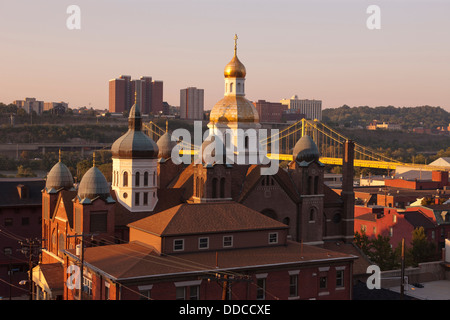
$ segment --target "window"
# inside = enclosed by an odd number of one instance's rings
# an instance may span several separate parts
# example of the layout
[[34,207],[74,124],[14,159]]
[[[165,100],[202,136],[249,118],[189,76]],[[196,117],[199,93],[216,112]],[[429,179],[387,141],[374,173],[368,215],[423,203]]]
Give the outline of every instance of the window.
[[276,233],[269,233],[269,244],[274,244],[278,243],[278,233],[274,232]]
[[257,288],[256,299],[259,300],[263,300],[265,299],[266,283],[266,279],[264,278],[261,278],[257,279]]
[[5,218],[4,221],[4,226],[12,226],[13,224],[13,219],[11,218]]
[[22,217],[21,221],[22,223],[22,225],[29,225],[29,217]]
[[327,276],[321,276],[319,279],[319,288],[322,289],[326,289],[327,287]]
[[223,176],[220,180],[220,198],[224,198],[225,196],[225,179]]
[[138,206],[140,205],[140,194],[141,193],[137,192],[135,194],[135,205]]
[[314,179],[314,194],[318,194],[319,184],[319,176],[315,176]]
[[344,287],[344,270],[337,270],[336,273],[336,287]]
[[107,232],[107,211],[91,211],[90,216],[90,232]]
[[83,277],[83,292],[87,293],[90,297],[92,294],[92,280],[89,279],[85,277]]
[[212,181],[212,198],[217,198],[218,181],[218,179],[217,178],[213,178]]
[[128,186],[128,172],[125,171],[123,174],[123,186],[126,187]]
[[63,234],[64,233],[60,233],[58,239],[58,251],[64,250],[65,248],[65,238]]
[[110,300],[110,284],[107,282],[105,282],[105,295],[104,293],[105,300]]
[[184,239],[177,239],[175,240],[174,241],[173,250],[176,251],[180,251],[184,250]]
[[10,247],[5,247],[3,251],[4,254],[7,255],[12,255],[12,248]]
[[192,300],[199,300],[199,286],[190,286],[189,289],[189,299]]
[[140,173],[138,172],[136,172],[135,177],[135,186],[139,186],[140,184]]
[[309,214],[309,220],[310,222],[314,222],[316,217],[316,210],[315,208],[311,208]]
[[151,298],[151,292],[153,285],[147,285],[143,286],[138,286],[139,293],[140,295],[139,299],[142,300],[150,300]]
[[144,183],[143,181],[144,185],[144,186],[148,186],[148,172],[145,172],[144,175]]
[[148,192],[144,192],[143,195],[143,203],[144,207],[146,205],[148,205]]
[[389,229],[389,236],[392,237],[393,235],[393,229],[391,226]]
[[186,295],[186,287],[177,287],[176,290],[176,300],[185,300],[186,298],[185,293]]
[[206,238],[199,238],[199,249],[205,249],[209,248],[209,238],[205,237]]
[[298,295],[298,275],[296,274],[292,275],[290,275],[289,292],[289,296],[292,297],[297,297]]
[[223,247],[232,247],[233,245],[233,236],[224,236],[223,239]]

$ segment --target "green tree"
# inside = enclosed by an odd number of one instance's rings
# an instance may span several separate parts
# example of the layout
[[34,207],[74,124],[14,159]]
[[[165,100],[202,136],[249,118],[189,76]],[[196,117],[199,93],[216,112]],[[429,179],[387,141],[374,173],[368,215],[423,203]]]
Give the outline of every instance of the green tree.
[[31,168],[25,167],[21,165],[18,167],[17,168],[17,172],[16,177],[36,177],[36,175],[32,170]]
[[434,243],[427,240],[423,226],[415,228],[412,234],[412,239],[410,251],[411,256],[413,261],[415,265],[422,262],[426,262],[433,261],[436,257],[436,246]]

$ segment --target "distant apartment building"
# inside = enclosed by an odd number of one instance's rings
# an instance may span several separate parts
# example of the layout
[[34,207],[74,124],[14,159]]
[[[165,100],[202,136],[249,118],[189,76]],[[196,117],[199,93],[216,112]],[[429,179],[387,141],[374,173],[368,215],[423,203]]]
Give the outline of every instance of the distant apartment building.
[[[127,75],[122,75],[117,78],[109,80],[109,112],[116,113],[121,113],[125,111],[129,111],[137,99],[143,114],[157,114],[162,112],[163,108],[163,82],[152,80],[152,77],[142,76],[138,79],[132,80],[131,76]],[[137,91],[138,95],[134,95]]]
[[259,100],[253,103],[259,115],[260,122],[264,122],[281,123],[282,121],[284,111],[287,110],[287,106],[281,103],[277,102],[276,103],[263,100]]
[[25,98],[25,100],[17,100],[13,101],[13,105],[14,104],[18,107],[24,109],[28,114],[34,111],[38,114],[42,114],[42,113],[44,109],[44,103],[45,102],[36,100],[36,98]]
[[203,120],[204,104],[204,89],[199,89],[195,87],[188,87],[180,90],[180,118],[182,119]]
[[283,99],[279,102],[284,105],[287,105],[288,109],[292,112],[295,110],[302,114],[304,114],[306,119],[315,120],[322,120],[322,102],[323,101],[319,100],[299,99],[297,95],[293,95],[290,99]]
[[389,123],[384,122],[380,123],[376,120],[373,120],[367,127],[368,130],[375,130],[379,129],[392,130],[401,130],[401,125],[397,124]]

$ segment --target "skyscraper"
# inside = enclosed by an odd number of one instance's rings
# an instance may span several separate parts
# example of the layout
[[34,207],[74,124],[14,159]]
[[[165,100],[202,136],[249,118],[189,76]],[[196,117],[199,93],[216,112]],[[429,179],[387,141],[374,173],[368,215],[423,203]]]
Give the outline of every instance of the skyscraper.
[[203,119],[204,103],[204,89],[198,89],[195,87],[188,87],[180,90],[180,119],[186,119],[201,120]]
[[[138,103],[142,106],[141,109],[142,114],[149,114],[151,113],[156,114],[161,112],[163,108],[163,81],[156,81],[152,80],[152,77],[145,76],[141,76],[140,79],[131,80],[131,76],[125,75],[121,75],[120,77],[109,81],[109,112],[119,113],[130,110],[136,99]],[[139,93],[135,98],[135,92]]]

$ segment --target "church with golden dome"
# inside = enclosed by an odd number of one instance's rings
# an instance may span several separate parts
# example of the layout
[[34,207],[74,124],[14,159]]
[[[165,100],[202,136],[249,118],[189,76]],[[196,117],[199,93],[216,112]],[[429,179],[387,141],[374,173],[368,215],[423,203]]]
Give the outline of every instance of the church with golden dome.
[[[87,269],[84,283],[96,289],[88,291],[91,299],[139,299],[139,295],[158,299],[218,299],[224,291],[213,281],[201,280],[206,271],[197,262],[212,266],[215,274],[232,270],[236,274],[246,274],[252,280],[284,299],[321,299],[319,281],[310,281],[313,273],[330,278],[326,298],[349,299],[351,295],[352,264],[357,257],[352,254],[353,226],[353,151],[351,143],[345,148],[343,194],[338,194],[324,183],[324,165],[319,161],[320,154],[313,140],[307,136],[301,137],[293,150],[293,160],[286,168],[278,167],[274,175],[262,174],[265,164],[210,161],[186,164],[173,161],[171,151],[174,143],[169,130],[156,143],[141,131],[142,121],[139,104],[135,103],[129,115],[129,130],[112,145],[113,172],[107,193],[104,175],[94,167],[76,186],[60,161],[49,174],[47,186],[42,192],[44,201],[42,225],[44,236],[51,240],[44,243],[41,263],[34,271],[40,289],[67,299],[76,299],[82,292],[70,290],[66,284],[67,275],[64,268],[80,260],[75,249],[81,245],[86,247],[84,254]],[[238,132],[260,129],[259,116],[254,106],[245,96],[246,68],[237,56],[237,36],[234,37],[234,56],[224,69],[225,89],[223,98],[212,108],[208,125],[211,137],[222,137],[225,148],[232,147],[234,152],[250,155],[255,151],[252,147],[259,144],[259,137],[254,141],[238,137]],[[232,284],[233,297],[241,300],[265,297],[263,292],[243,282]],[[45,266],[50,266],[61,279],[62,287],[50,288],[45,281]],[[295,296],[288,295],[293,282],[298,290]],[[338,275],[343,280],[341,288],[334,288]],[[192,263],[177,264],[176,257],[181,257]],[[131,262],[130,253],[138,257],[143,263]],[[207,148],[211,140],[206,140],[202,148]],[[84,235],[93,235],[84,243]],[[344,252],[332,251],[341,248]],[[301,285],[308,282],[308,288]]]

